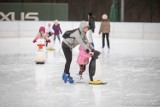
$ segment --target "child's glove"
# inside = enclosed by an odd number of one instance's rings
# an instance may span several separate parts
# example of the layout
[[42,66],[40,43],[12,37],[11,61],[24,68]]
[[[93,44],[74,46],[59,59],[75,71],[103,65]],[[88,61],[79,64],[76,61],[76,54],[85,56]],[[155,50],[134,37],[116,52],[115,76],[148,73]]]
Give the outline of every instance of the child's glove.
[[34,43],[37,41],[35,40],[31,41]]
[[88,53],[91,51],[88,49],[84,50]]
[[49,43],[52,41],[49,39],[46,41]]

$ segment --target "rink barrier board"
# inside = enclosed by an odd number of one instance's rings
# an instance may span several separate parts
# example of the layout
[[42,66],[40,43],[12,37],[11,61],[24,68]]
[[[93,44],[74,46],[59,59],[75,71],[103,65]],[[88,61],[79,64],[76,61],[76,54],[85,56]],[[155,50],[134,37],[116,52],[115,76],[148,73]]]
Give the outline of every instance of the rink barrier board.
[[[160,39],[160,32],[159,27],[160,29],[160,23],[135,23],[111,22],[111,28],[110,37],[113,38],[127,38],[144,39]],[[0,38],[5,37],[34,37],[37,33],[40,26],[44,26],[46,27],[48,23],[54,24],[53,23],[53,21],[0,21]],[[80,23],[80,21],[59,21],[63,33],[67,30],[72,30],[70,29],[78,28]],[[96,36],[100,35],[98,34],[99,32],[100,22],[96,22],[96,27],[94,35]]]

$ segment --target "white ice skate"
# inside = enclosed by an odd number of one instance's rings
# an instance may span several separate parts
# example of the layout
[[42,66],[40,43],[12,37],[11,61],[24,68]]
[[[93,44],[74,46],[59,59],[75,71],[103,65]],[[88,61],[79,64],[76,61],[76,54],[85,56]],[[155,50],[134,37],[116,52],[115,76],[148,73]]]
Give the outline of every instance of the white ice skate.
[[82,75],[78,74],[76,76],[76,83],[84,83],[84,79],[83,79]]

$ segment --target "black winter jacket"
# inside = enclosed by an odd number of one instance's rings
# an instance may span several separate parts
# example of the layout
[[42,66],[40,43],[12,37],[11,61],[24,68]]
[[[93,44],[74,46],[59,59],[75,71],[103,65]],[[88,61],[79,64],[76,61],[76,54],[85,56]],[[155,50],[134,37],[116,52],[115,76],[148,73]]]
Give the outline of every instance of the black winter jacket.
[[94,32],[95,26],[95,20],[93,16],[91,18],[90,16],[89,23],[89,29],[93,30],[91,31]]

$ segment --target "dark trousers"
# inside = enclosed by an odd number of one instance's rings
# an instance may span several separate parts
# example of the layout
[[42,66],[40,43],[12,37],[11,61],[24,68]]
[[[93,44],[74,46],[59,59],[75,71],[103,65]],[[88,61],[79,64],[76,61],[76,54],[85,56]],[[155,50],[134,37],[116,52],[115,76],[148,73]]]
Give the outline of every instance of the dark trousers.
[[105,37],[106,35],[107,44],[108,48],[110,48],[109,37],[109,33],[103,33],[102,36],[102,48],[104,48],[105,44]]
[[58,35],[54,35],[54,43],[56,39],[56,36],[60,42],[60,38],[59,33]]
[[65,73],[70,74],[69,69],[70,71],[70,67],[72,60],[72,52],[70,48],[63,42],[62,43],[62,48],[66,61],[64,71]]

